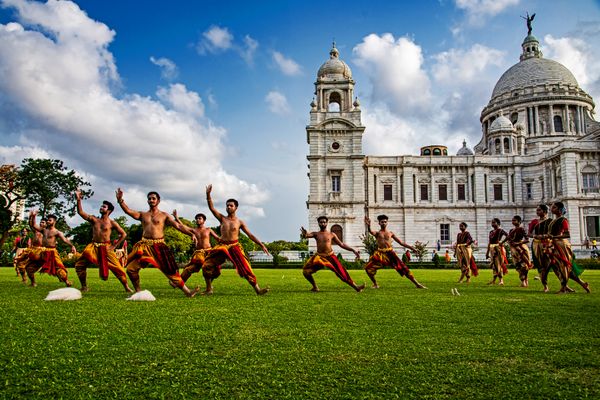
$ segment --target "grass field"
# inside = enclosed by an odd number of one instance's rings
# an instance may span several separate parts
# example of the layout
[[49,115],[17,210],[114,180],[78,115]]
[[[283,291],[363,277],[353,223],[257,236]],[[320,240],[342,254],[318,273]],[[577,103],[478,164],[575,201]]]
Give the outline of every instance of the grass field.
[[[299,270],[255,270],[260,284],[271,286],[272,292],[263,297],[255,296],[250,286],[228,269],[215,283],[214,296],[185,299],[180,291],[169,288],[165,278],[156,270],[141,271],[142,286],[156,296],[157,302],[129,302],[112,274],[108,282],[99,281],[96,270],[90,270],[90,292],[77,302],[43,302],[49,291],[63,286],[53,277],[39,276],[39,288],[22,287],[11,268],[0,268],[0,398],[108,398],[305,399],[482,398],[511,399],[541,398],[550,399],[600,398],[600,271],[586,271],[582,277],[590,282],[594,292],[586,294],[574,284],[578,293],[566,295],[544,294],[537,280],[527,289],[518,288],[517,274],[511,270],[505,287],[485,286],[492,273],[486,269],[470,286],[454,284],[459,271],[415,270],[415,276],[430,289],[417,291],[408,280],[387,269],[377,274],[382,288],[357,294],[327,270],[314,275],[323,292],[311,293]],[[357,283],[368,280],[363,271],[350,271]],[[558,289],[556,278],[551,276],[551,289]],[[195,274],[189,282],[200,283],[201,276]],[[461,296],[450,294],[458,286]],[[76,280],[73,269],[69,277]]]

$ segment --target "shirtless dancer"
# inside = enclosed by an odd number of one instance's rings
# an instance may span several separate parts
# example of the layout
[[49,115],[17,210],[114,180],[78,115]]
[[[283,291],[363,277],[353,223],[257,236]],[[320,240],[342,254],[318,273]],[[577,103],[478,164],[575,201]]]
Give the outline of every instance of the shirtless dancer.
[[142,226],[142,239],[136,243],[128,256],[127,273],[136,291],[141,291],[140,285],[139,270],[148,267],[159,268],[168,279],[183,291],[186,296],[191,297],[196,295],[199,289],[191,290],[186,286],[179,273],[177,264],[171,251],[164,241],[164,230],[166,225],[171,226],[182,232],[186,233],[181,224],[177,222],[167,213],[159,210],[160,196],[156,191],[149,192],[147,196],[149,211],[133,211],[124,202],[122,189],[118,188],[116,192],[117,201],[125,213],[135,219],[140,221]]
[[[88,265],[93,264],[98,265],[100,278],[107,281],[109,269],[114,274],[123,286],[126,292],[134,292],[128,285],[127,276],[123,267],[117,257],[114,250],[122,244],[127,234],[120,225],[109,217],[114,209],[113,204],[104,200],[99,210],[101,217],[92,216],[84,212],[81,201],[81,193],[78,189],[75,193],[77,201],[77,212],[82,218],[92,224],[92,243],[88,244],[75,265],[75,269],[81,284],[81,289],[84,293],[89,290],[87,283],[87,269]],[[113,228],[120,235],[115,244],[111,244],[111,234]]]
[[258,244],[265,253],[269,254],[268,250],[262,242],[249,231],[245,223],[236,216],[236,212],[238,207],[238,201],[234,199],[228,199],[226,202],[226,208],[227,216],[223,215],[216,210],[211,197],[212,185],[207,185],[206,190],[207,202],[210,210],[220,223],[220,230],[221,236],[220,243],[212,249],[206,258],[202,269],[206,284],[206,290],[202,293],[209,295],[213,293],[212,282],[221,274],[220,265],[227,259],[232,262],[239,276],[247,280],[254,289],[257,295],[262,295],[268,292],[269,288],[260,288],[253,272],[248,258],[239,242],[238,242],[240,230],[244,232],[254,243]]
[[54,227],[58,217],[49,214],[46,218],[46,224],[44,228],[36,224],[35,219],[37,214],[36,210],[30,212],[29,219],[30,226],[33,230],[42,234],[42,247],[37,251],[32,251],[29,256],[29,260],[26,267],[27,274],[29,278],[31,287],[37,286],[35,279],[35,272],[41,269],[41,273],[47,273],[53,276],[57,276],[60,281],[65,283],[68,288],[73,285],[68,279],[68,272],[62,261],[56,248],[56,239],[58,238],[66,244],[71,246],[72,253],[76,254],[76,248],[63,234]]
[[[209,252],[211,247],[210,238],[213,237],[219,242],[220,238],[211,228],[203,226],[206,220],[206,216],[200,213],[195,216],[196,228],[191,228],[182,224],[186,232],[190,236],[195,237],[196,241],[195,250],[190,260],[181,274],[181,278],[186,283],[192,274],[200,271]],[[180,223],[176,210],[174,210],[173,215],[176,221]]]
[[312,275],[323,268],[327,268],[333,271],[339,279],[350,286],[358,292],[364,290],[365,284],[357,286],[352,279],[347,271],[343,266],[335,255],[332,248],[333,243],[344,249],[353,252],[357,258],[360,256],[359,252],[340,241],[336,234],[327,230],[328,218],[324,216],[319,216],[317,220],[319,227],[319,232],[307,232],[305,228],[301,226],[301,234],[303,238],[314,238],[317,243],[317,253],[307,260],[303,268],[303,274],[312,286],[311,291],[316,292],[320,292]]
[[365,271],[373,283],[373,288],[378,289],[379,287],[375,278],[376,271],[385,266],[392,266],[401,276],[405,276],[419,289],[426,289],[426,287],[418,282],[408,267],[398,256],[394,251],[392,247],[393,240],[402,246],[414,252],[415,250],[413,247],[403,242],[392,232],[387,230],[388,218],[386,215],[379,215],[377,218],[380,226],[380,230],[376,232],[371,229],[371,222],[369,218],[365,216],[365,224],[370,234],[375,237],[377,245],[377,249],[365,266]]

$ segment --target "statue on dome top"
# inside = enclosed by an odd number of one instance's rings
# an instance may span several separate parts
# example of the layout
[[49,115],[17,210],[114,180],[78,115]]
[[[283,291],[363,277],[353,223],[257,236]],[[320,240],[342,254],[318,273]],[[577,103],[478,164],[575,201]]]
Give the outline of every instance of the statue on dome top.
[[522,18],[526,20],[526,22],[528,30],[528,36],[531,35],[532,31],[532,22],[534,19],[536,14],[534,13],[530,16],[528,12],[526,12],[526,16],[521,16]]

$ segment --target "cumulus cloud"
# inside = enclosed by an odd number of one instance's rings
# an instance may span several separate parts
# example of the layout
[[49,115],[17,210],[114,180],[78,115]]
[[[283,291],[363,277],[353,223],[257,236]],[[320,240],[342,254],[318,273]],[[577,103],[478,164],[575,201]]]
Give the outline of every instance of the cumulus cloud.
[[505,52],[484,46],[479,44],[475,44],[469,49],[452,49],[440,53],[433,56],[435,63],[432,68],[432,73],[435,80],[441,83],[461,85],[475,81],[487,80],[489,78],[483,72],[491,66],[502,66],[504,63]]
[[263,213],[256,205],[266,200],[267,195],[264,190],[227,172],[222,165],[226,152],[223,142],[227,131],[204,118],[204,105],[199,95],[178,83],[157,90],[157,99],[133,93],[121,93],[117,98],[110,90],[119,79],[116,65],[108,47],[115,33],[105,25],[89,18],[74,2],[49,0],[46,4],[21,0],[5,0],[2,5],[14,7],[18,21],[0,25],[0,118],[19,122],[11,125],[10,137],[18,137],[18,143],[0,146],[0,162],[19,161],[24,157],[50,156],[59,158],[89,177],[97,194],[112,199],[115,186],[124,186],[129,200],[133,194],[132,204],[144,206],[144,193],[149,189],[158,189],[165,198],[196,208],[206,184],[212,181],[216,200],[233,196],[242,199],[257,216]]
[[228,28],[222,28],[218,26],[211,26],[207,31],[203,32],[202,37],[196,47],[197,51],[201,54],[214,53],[227,50],[231,48],[233,43],[233,35],[229,32]]
[[240,55],[248,65],[253,65],[254,61],[254,55],[259,45],[258,41],[247,35],[243,38],[244,46],[239,49],[239,53]]
[[552,59],[559,62],[569,69],[573,74],[582,88],[587,91],[595,98],[600,95],[600,54],[595,54],[594,49],[589,45],[587,41],[577,37],[567,37],[555,38],[549,34],[544,37],[544,49],[545,57]]
[[408,114],[416,112],[426,112],[431,100],[430,81],[423,67],[424,60],[421,47],[408,37],[401,37],[396,40],[390,32],[380,36],[376,34],[371,34],[365,37],[362,42],[353,47],[354,63],[359,66],[368,77],[373,89],[373,97],[386,103],[391,111],[403,114]]
[[166,80],[170,81],[174,79],[178,76],[178,70],[176,64],[171,60],[167,58],[162,57],[158,58],[151,56],[150,61],[154,64],[160,67],[161,71],[161,77]]
[[296,76],[301,74],[301,69],[300,65],[290,58],[285,57],[282,53],[273,50],[272,56],[273,60],[282,73],[289,76]]
[[288,114],[290,112],[290,108],[286,97],[281,93],[277,91],[271,91],[266,95],[265,100],[268,106],[268,108],[271,112],[282,115]]
[[508,8],[519,4],[520,0],[455,0],[456,7],[465,11],[467,15],[468,23],[474,26],[482,26],[489,17],[493,17],[503,12]]

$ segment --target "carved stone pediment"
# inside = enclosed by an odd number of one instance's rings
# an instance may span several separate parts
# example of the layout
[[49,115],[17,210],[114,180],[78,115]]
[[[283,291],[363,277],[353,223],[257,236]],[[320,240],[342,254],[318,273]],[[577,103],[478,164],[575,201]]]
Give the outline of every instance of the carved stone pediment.
[[491,183],[493,183],[498,184],[505,183],[505,179],[498,177],[497,177],[493,179],[492,178]]

